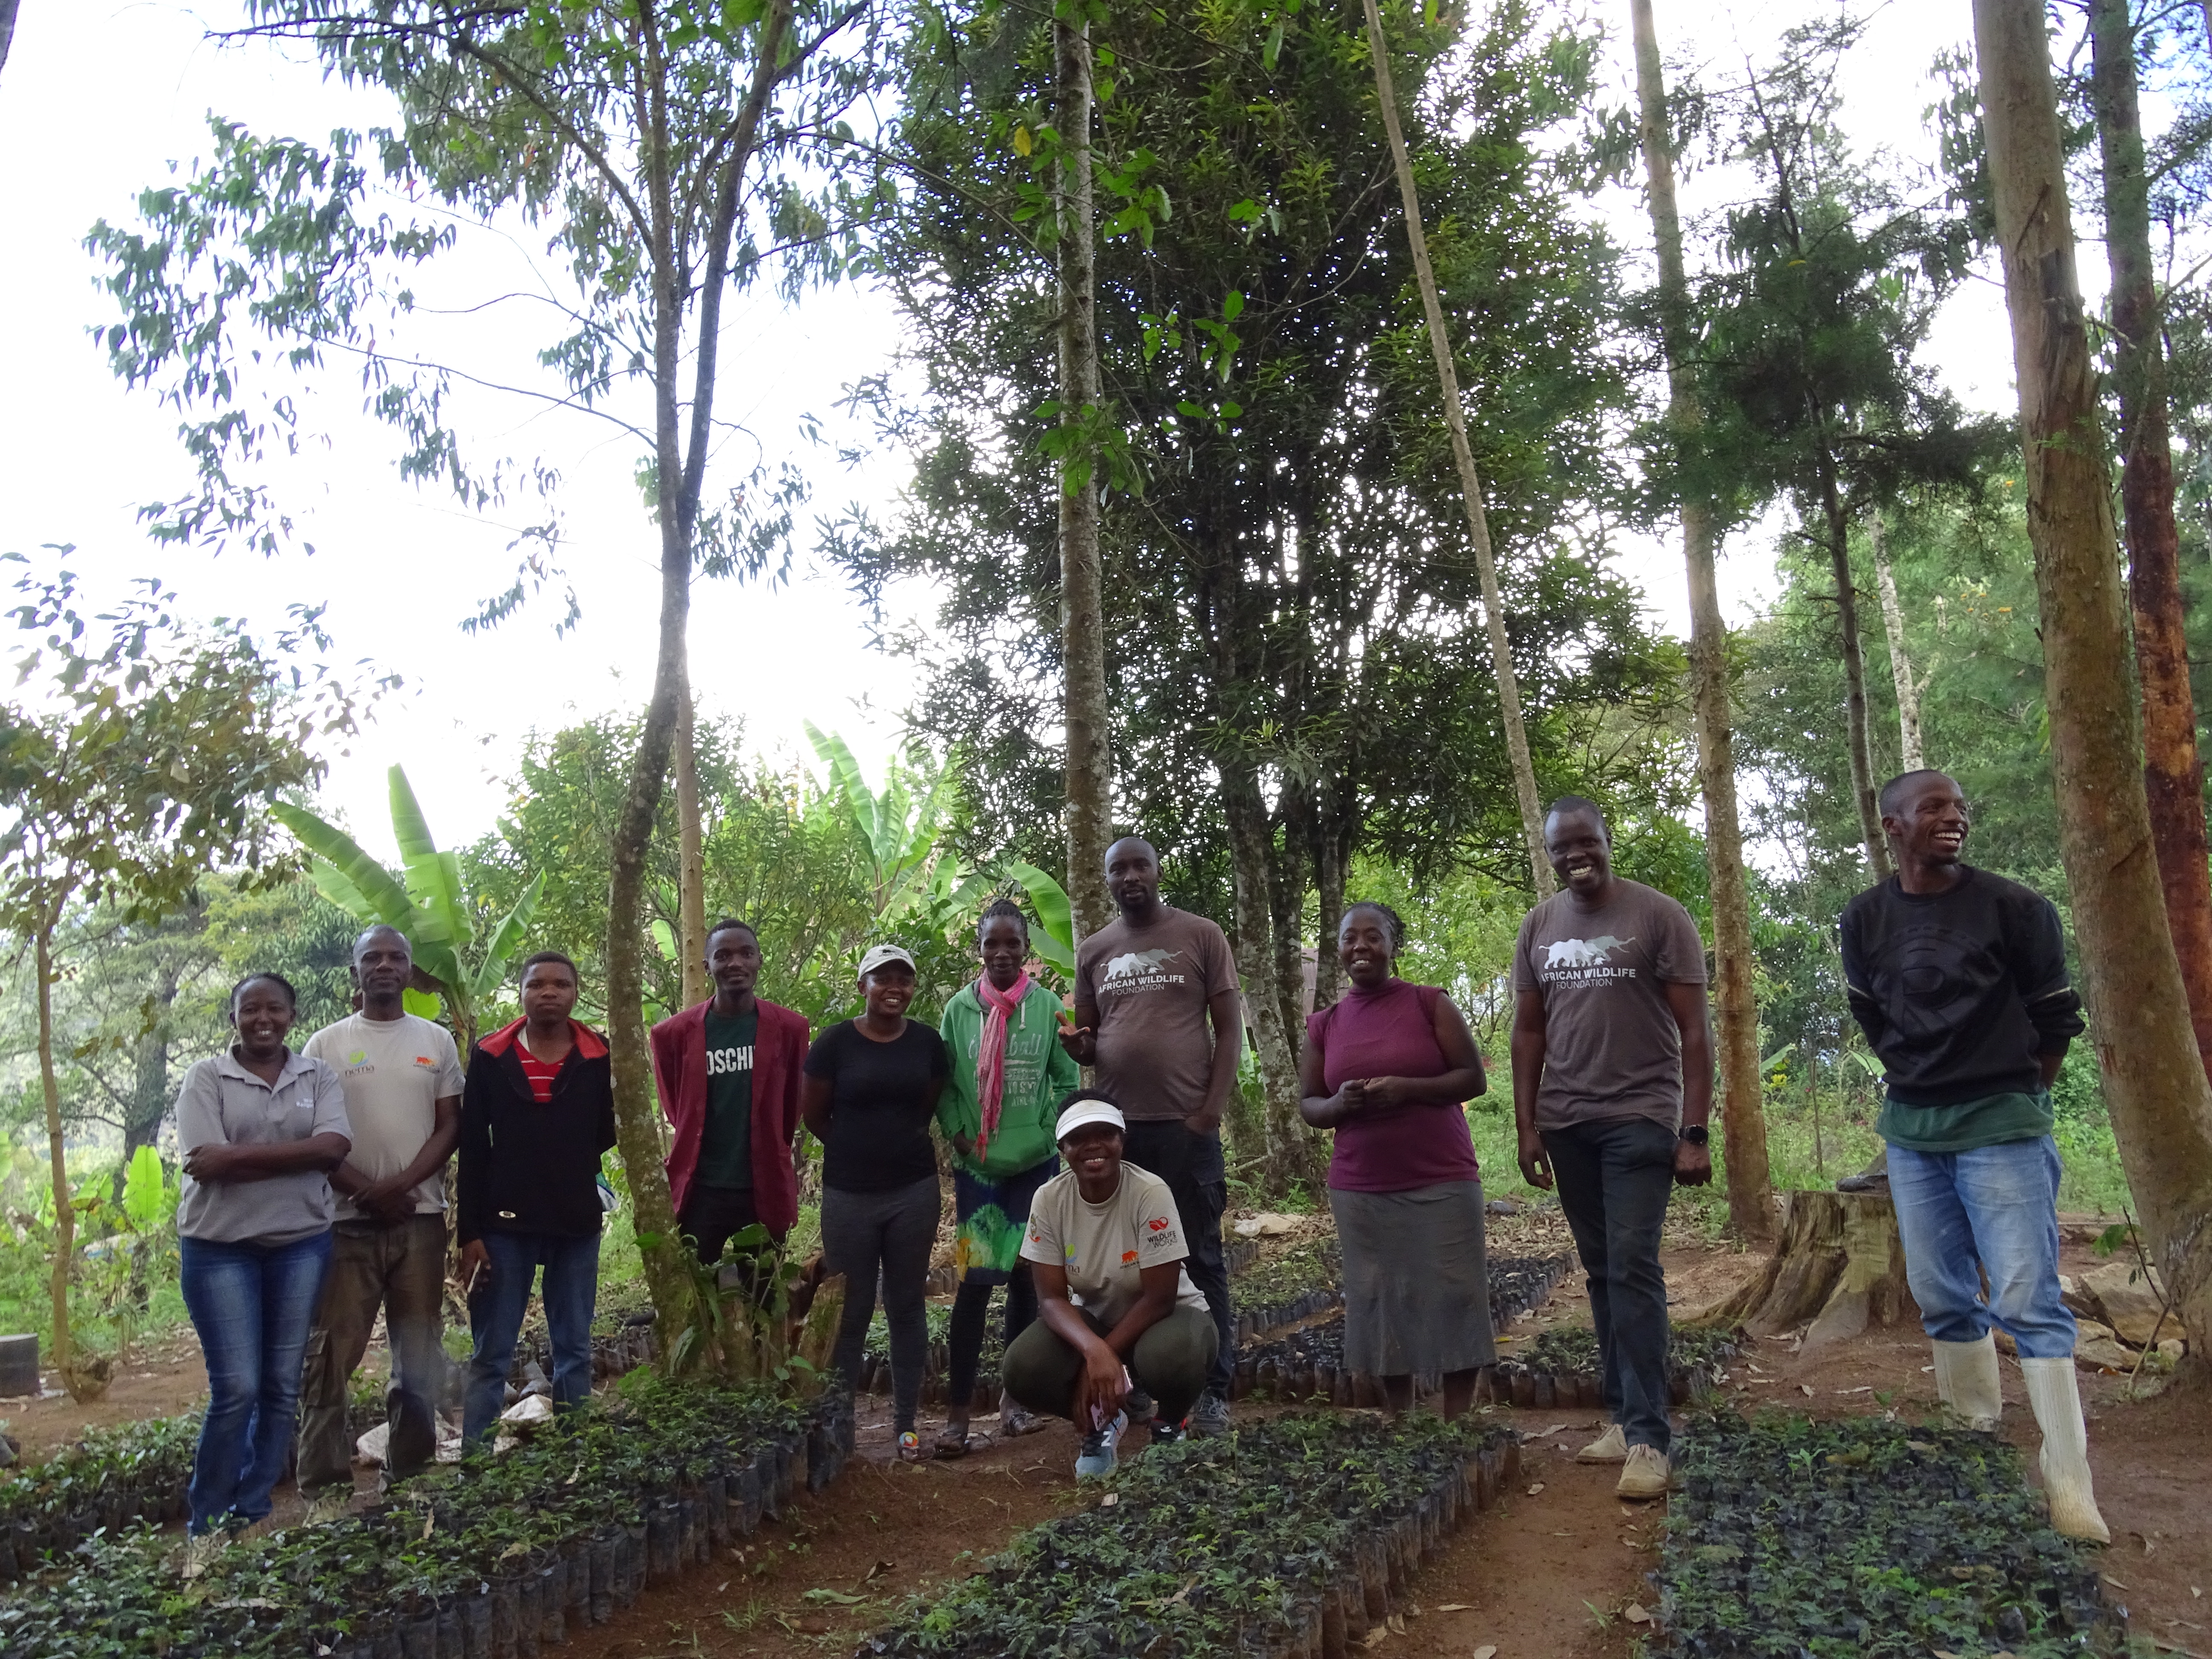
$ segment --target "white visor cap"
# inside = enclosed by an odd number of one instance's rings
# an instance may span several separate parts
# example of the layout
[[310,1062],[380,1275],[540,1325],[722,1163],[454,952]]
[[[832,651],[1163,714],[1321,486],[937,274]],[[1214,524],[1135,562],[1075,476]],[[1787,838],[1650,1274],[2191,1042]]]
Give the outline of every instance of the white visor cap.
[[871,947],[861,959],[857,975],[863,980],[878,968],[893,962],[902,963],[912,972],[916,967],[909,951],[896,944],[880,943]]
[[1090,1124],[1103,1123],[1126,1133],[1126,1120],[1121,1111],[1111,1103],[1096,1098],[1085,1098],[1068,1105],[1060,1115],[1055,1129],[1055,1142],[1064,1141],[1076,1129]]

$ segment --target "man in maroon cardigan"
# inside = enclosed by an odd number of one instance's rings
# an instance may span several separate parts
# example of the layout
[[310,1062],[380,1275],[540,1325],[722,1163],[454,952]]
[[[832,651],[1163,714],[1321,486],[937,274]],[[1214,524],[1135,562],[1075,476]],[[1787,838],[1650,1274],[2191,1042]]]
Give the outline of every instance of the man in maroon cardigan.
[[718,1261],[730,1237],[757,1221],[780,1241],[797,1219],[797,1194],[793,1147],[799,1124],[801,1070],[811,1031],[804,1015],[757,998],[755,990],[762,955],[755,931],[744,921],[725,919],[711,928],[706,944],[708,969],[716,988],[714,996],[653,1026],[649,1042],[660,1103],[674,1136],[666,1167],[681,1232],[693,1240],[702,1262]]

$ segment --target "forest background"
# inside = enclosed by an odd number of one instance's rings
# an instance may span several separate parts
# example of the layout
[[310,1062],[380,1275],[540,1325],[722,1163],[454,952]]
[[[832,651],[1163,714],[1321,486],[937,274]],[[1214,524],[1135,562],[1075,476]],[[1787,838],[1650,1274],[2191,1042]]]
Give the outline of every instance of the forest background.
[[[1406,973],[1449,988],[1474,1020],[1498,1085],[1469,1109],[1494,1193],[1518,1190],[1503,1074],[1513,929],[1532,896],[1358,12],[1345,5],[1097,8],[1109,224],[1099,252],[1105,378],[1121,420],[1102,480],[1116,817],[1162,847],[1170,898],[1231,928],[1277,1042],[1294,1044],[1303,956],[1346,896],[1389,899],[1408,919]],[[1053,390],[1048,266],[1032,228],[1049,66],[1008,21],[1020,6],[884,13],[852,59],[846,119],[869,167],[811,234],[760,240],[723,337],[745,388],[719,458],[763,550],[751,579],[696,583],[693,668],[707,907],[760,927],[764,993],[824,1024],[854,1006],[850,967],[863,940],[888,934],[923,963],[924,1017],[963,981],[969,918],[991,889],[1060,867],[1055,459],[1039,444]],[[1910,726],[1978,815],[1972,856],[2067,905],[2045,744],[2032,570],[2006,409],[2002,300],[1982,248],[1970,74],[1921,23],[1838,7],[1764,8],[1753,17],[1672,17],[1680,149],[1701,337],[1722,405],[1711,458],[1739,573],[1732,643],[1738,773],[1747,801],[1766,1109],[1778,1187],[1855,1169],[1871,1150],[1876,1077],[1843,1007],[1834,920],[1867,876],[1849,749],[1838,528],[1860,612],[1869,763],[1898,770]],[[520,459],[505,495],[434,465],[419,489],[338,358],[274,370],[260,395],[319,401],[331,447],[258,458],[295,544],[216,558],[187,509],[204,484],[144,389],[114,404],[143,465],[102,466],[94,492],[20,488],[52,441],[12,444],[3,544],[92,587],[150,571],[272,640],[281,605],[324,605],[333,643],[398,675],[357,722],[323,734],[321,789],[288,790],[394,865],[386,768],[408,767],[434,826],[460,844],[453,866],[478,939],[533,894],[514,946],[564,948],[599,1000],[611,837],[636,738],[645,623],[621,592],[651,541],[652,480],[621,434],[587,427],[530,324],[474,320],[472,295],[562,283],[514,216],[505,252],[459,237],[391,318],[417,362],[506,354],[522,394],[459,381],[439,428]],[[1661,397],[1620,17],[1511,3],[1443,20],[1387,8],[1448,313],[1466,331],[1462,364],[1531,740],[1547,797],[1570,788],[1606,803],[1622,872],[1676,894],[1707,924],[1679,573],[1655,554],[1679,485],[1650,459]],[[283,862],[211,874],[158,917],[123,898],[69,906],[54,939],[63,1108],[88,1255],[76,1294],[95,1344],[169,1317],[157,1198],[121,1202],[131,1158],[159,1137],[181,1069],[221,1043],[224,992],[248,968],[287,972],[303,990],[302,1031],[344,1008],[346,949],[359,924]],[[2160,185],[2193,639],[2212,624],[2212,380],[2197,265],[2204,19],[2192,7],[2147,18],[2141,44]],[[9,1079],[0,1324],[38,1329],[53,1243],[33,973],[1,980]],[[129,191],[72,194],[50,352],[70,388],[104,377],[115,300],[80,285],[130,269],[127,241],[175,233]],[[380,121],[373,86],[330,86],[303,46],[194,53],[171,99],[319,138],[332,120]],[[2078,1050],[2057,1091],[2070,1207],[2117,1210],[2127,1198],[2092,1061]],[[664,800],[648,866],[645,995],[649,1015],[679,1002],[677,800]],[[1310,1204],[1314,1171],[1266,1158],[1266,1071],[1249,1054],[1231,1162],[1252,1195]],[[61,95],[62,48],[34,8],[0,75],[0,121]],[[134,185],[210,149],[125,146]],[[473,517],[465,558],[420,513]],[[874,781],[799,723],[844,731]]]

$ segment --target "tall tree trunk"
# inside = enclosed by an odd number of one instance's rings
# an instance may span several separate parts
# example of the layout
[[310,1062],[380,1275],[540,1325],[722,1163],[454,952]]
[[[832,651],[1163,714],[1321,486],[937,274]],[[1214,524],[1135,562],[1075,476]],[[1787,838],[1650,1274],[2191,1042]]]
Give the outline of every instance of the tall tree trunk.
[[696,702],[688,681],[688,659],[679,670],[678,722],[673,744],[678,821],[678,949],[680,962],[680,1006],[688,1008],[705,1000],[712,992],[705,963],[706,928],[702,811],[696,747]]
[[1346,901],[1346,848],[1350,839],[1346,827],[1340,823],[1342,787],[1334,781],[1323,784],[1317,792],[1317,820],[1314,839],[1317,914],[1315,1006],[1318,1010],[1333,1005],[1340,994],[1340,964],[1337,947],[1338,933]]
[[37,1049],[44,1111],[49,1142],[51,1178],[55,1205],[55,1253],[50,1276],[53,1334],[52,1364],[67,1382],[76,1367],[70,1320],[69,1293],[73,1276],[76,1229],[71,1193],[68,1177],[59,1090],[54,1065],[52,988],[55,979],[51,942],[63,907],[56,900],[41,918],[33,942],[38,1021]]
[[[1086,453],[1068,458],[1060,504],[1068,890],[1077,942],[1106,925],[1112,915],[1103,882],[1104,854],[1111,836],[1111,761],[1104,653],[1097,457]],[[1078,424],[1101,400],[1095,307],[1095,221],[1091,145],[1092,118],[1092,61],[1088,19],[1060,8],[1054,23],[1058,127],[1063,148],[1058,167],[1059,354],[1060,420],[1063,426]]]
[[2092,0],[2093,93],[2100,143],[2112,331],[2123,456],[2121,483],[2149,815],[2167,919],[2189,1000],[2199,1054],[2212,1074],[2212,883],[2181,585],[2161,307],[2154,280],[2145,154],[2138,108],[2137,64],[2127,0]]
[[1903,615],[1890,562],[1887,556],[1884,526],[1878,511],[1869,520],[1868,530],[1889,653],[1899,714],[1901,771],[1922,770],[1923,765],[1920,720],[1920,682],[1916,680],[1905,637]]
[[1842,501],[1832,457],[1824,453],[1820,468],[1823,519],[1827,550],[1837,589],[1837,612],[1846,686],[1846,733],[1851,791],[1861,829],[1870,878],[1877,883],[1889,876],[1890,864],[1878,807],[1876,782],[1871,756],[1862,629],[1849,552],[1849,517]]
[[1308,880],[1305,867],[1314,810],[1314,787],[1310,782],[1286,779],[1281,793],[1279,814],[1283,829],[1279,847],[1273,836],[1269,836],[1269,876],[1274,937],[1274,989],[1279,1000],[1291,1060],[1295,1068],[1302,1050],[1304,1036],[1304,912]]
[[1312,1177],[1311,1134],[1298,1113],[1299,1091],[1296,1063],[1284,1026],[1274,957],[1274,923],[1268,871],[1271,836],[1267,811],[1249,761],[1240,756],[1225,758],[1221,765],[1223,797],[1232,864],[1235,910],[1234,946],[1257,1054],[1264,1100],[1264,1191],[1279,1197],[1293,1181]]
[[[1709,502],[1692,492],[1683,498],[1681,516],[1692,623],[1691,665],[1714,938],[1715,982],[1724,1166],[1731,1227],[1744,1241],[1765,1245],[1776,1237],[1764,1115],[1749,907],[1733,761],[1726,631],[1717,598],[1713,520]],[[1641,138],[1659,271],[1662,322],[1670,378],[1669,422],[1681,444],[1703,423],[1691,356],[1686,285],[1661,61],[1650,0],[1630,0],[1639,94]]]
[[1535,895],[1548,896],[1555,885],[1543,838],[1543,809],[1534,773],[1480,482],[1468,436],[1451,345],[1428,252],[1418,193],[1397,109],[1377,0],[1364,0],[1365,16],[1382,116],[1395,162],[1415,271],[1460,483],[1480,587],[1503,724]]
[[2120,585],[2094,369],[2081,300],[2056,99],[2042,7],[2020,0],[1974,0],[1982,112],[2012,329],[2024,445],[2027,520],[2036,560],[2050,734],[2063,860],[2106,1098],[2148,1242],[2190,1334],[2191,1371],[2203,1379],[2212,1316],[2212,1094],[2192,1032],[2188,1000],[2166,919],[2141,769],[2140,734],[2127,668],[2129,629]]
[[122,1160],[115,1182],[118,1202],[128,1166],[139,1146],[155,1143],[171,1103],[169,1079],[169,1046],[174,1034],[171,1016],[179,989],[180,969],[176,960],[162,961],[148,997],[155,1010],[153,1020],[134,1044],[131,1091],[123,1132]]
[[770,0],[761,22],[752,82],[736,119],[707,238],[708,258],[700,278],[687,454],[678,396],[687,288],[675,241],[678,234],[668,137],[665,63],[653,13],[641,10],[644,64],[638,113],[652,234],[650,283],[653,349],[655,453],[659,488],[661,603],[653,689],[612,836],[605,962],[616,1126],[647,1289],[654,1307],[663,1354],[696,1316],[696,1284],[684,1255],[663,1158],[643,1011],[643,896],[651,838],[669,770],[682,698],[694,540],[713,428],[721,309],[743,173],[755,149],[763,114],[781,72],[793,0]]

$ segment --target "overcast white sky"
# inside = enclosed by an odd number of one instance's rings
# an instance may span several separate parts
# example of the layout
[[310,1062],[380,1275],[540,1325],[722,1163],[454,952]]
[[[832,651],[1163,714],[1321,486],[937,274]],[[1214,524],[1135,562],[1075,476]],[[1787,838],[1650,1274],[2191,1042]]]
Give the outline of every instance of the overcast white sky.
[[[172,412],[115,381],[85,328],[113,314],[81,240],[95,218],[128,219],[135,193],[209,149],[204,121],[212,110],[264,134],[311,137],[381,118],[379,109],[323,83],[312,64],[205,41],[230,9],[105,0],[27,0],[0,87],[0,552],[73,542],[80,570],[108,580],[159,574],[190,614],[274,618],[292,601],[325,602],[341,659],[369,656],[405,675],[410,687],[333,767],[327,796],[371,846],[388,851],[384,769],[404,763],[442,844],[457,845],[491,828],[526,732],[641,703],[649,689],[657,599],[654,536],[631,482],[640,446],[608,425],[489,397],[464,404],[465,428],[482,450],[544,457],[566,474],[567,564],[584,605],[581,628],[556,641],[557,605],[544,602],[489,635],[464,635],[459,621],[511,579],[514,514],[483,520],[398,480],[386,431],[354,414],[357,400],[343,371],[328,377],[321,401],[337,441],[282,474],[286,499],[318,553],[212,557],[149,542],[133,508],[188,482]],[[866,621],[836,578],[803,570],[781,589],[701,583],[691,632],[695,679],[705,713],[742,716],[751,744],[771,752],[805,753],[801,719],[844,732],[869,762],[889,751],[909,688],[902,666],[870,649]],[[750,429],[716,458],[725,485],[759,453],[808,467],[822,507],[856,499],[893,512],[903,479],[896,455],[845,474],[831,453],[841,430],[831,406],[843,385],[885,366],[897,342],[897,320],[879,295],[850,289],[820,293],[788,309],[768,295],[739,301],[726,320],[721,413]],[[1846,75],[1846,127],[1917,155],[1933,149],[1922,130],[1929,64],[1970,28],[1964,6],[1888,5]],[[1943,317],[1936,354],[1959,396],[1985,409],[2013,407],[2002,291],[1985,282],[1969,284]],[[1660,0],[1660,26],[1670,55],[1700,57],[1723,70],[1816,9],[1818,0],[1724,6]],[[433,305],[532,284],[532,245],[481,239],[425,288]],[[489,357],[526,382],[541,331],[529,316],[495,314],[445,325],[471,332],[472,364]],[[1657,619],[1677,632],[1686,625],[1676,549],[1634,549],[1626,562]],[[1771,546],[1746,534],[1725,550],[1723,598],[1738,616],[1772,591]],[[1622,196],[1619,234],[1632,248],[1644,244],[1638,204]],[[805,413],[825,417],[831,447],[812,447],[796,430]],[[1625,101],[1629,82],[1624,41],[1615,34],[1611,68]],[[1625,31],[1626,4],[1607,3],[1599,15]],[[2098,287],[2101,259],[2084,257],[2084,281]]]

